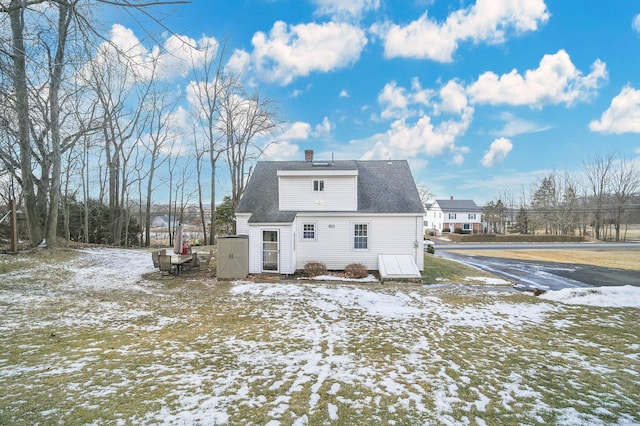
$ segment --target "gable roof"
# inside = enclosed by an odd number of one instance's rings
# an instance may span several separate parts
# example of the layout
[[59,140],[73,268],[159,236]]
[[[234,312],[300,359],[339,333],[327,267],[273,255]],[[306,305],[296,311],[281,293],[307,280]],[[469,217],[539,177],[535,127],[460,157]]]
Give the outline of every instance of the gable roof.
[[473,200],[457,200],[445,199],[443,200],[436,200],[434,204],[437,203],[440,207],[442,211],[453,212],[477,212],[481,211],[481,207],[480,209]]
[[[408,164],[406,160],[397,160],[357,161],[336,161],[325,167],[329,170],[358,170],[357,188],[358,196],[358,213],[424,213],[424,209]],[[236,213],[253,213],[248,222],[253,223],[281,223],[292,222],[296,215],[296,211],[278,211],[279,202],[278,195],[278,171],[296,171],[313,170],[321,176],[323,168],[315,166],[311,162],[293,161],[264,161],[258,162],[237,208]]]

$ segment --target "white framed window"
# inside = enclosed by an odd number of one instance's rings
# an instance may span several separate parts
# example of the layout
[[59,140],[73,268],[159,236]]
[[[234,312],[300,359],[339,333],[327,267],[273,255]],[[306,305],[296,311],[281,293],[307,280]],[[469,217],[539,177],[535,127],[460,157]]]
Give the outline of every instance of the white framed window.
[[354,250],[368,250],[368,235],[369,237],[368,228],[368,223],[353,223],[353,246]]
[[468,219],[473,220],[477,219],[476,218],[476,214],[474,213],[469,213],[468,215]]
[[316,240],[316,223],[310,222],[312,223],[303,223],[303,228],[302,237],[303,241],[312,241]]
[[316,179],[317,180],[313,180],[313,191],[316,192],[320,192],[324,191],[324,180]]
[[449,213],[448,215],[448,219],[456,219],[456,213]]
[[464,224],[463,225],[463,230],[470,230],[472,229],[471,224],[467,223],[466,223]]

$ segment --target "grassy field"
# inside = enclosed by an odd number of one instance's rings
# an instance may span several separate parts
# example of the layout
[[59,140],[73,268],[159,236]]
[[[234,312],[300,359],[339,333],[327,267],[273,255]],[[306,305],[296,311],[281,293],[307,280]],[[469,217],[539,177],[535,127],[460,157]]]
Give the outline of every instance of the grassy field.
[[640,309],[566,305],[511,291],[459,285],[435,286],[289,282],[217,282],[211,279],[161,277],[151,272],[150,254],[120,250],[93,250],[79,254],[39,255],[35,258],[0,257],[4,272],[0,277],[0,424],[25,425],[81,424],[110,425],[186,424],[191,425],[242,424],[296,424],[305,425],[372,424],[397,425],[434,424],[609,424],[640,422],[640,343]]

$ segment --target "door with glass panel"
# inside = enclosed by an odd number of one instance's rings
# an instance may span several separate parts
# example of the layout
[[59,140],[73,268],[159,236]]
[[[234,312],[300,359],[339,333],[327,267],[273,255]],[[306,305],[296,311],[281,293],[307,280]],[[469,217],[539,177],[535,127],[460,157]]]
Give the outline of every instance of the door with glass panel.
[[279,272],[279,232],[276,230],[263,230],[262,235],[262,270],[266,272]]

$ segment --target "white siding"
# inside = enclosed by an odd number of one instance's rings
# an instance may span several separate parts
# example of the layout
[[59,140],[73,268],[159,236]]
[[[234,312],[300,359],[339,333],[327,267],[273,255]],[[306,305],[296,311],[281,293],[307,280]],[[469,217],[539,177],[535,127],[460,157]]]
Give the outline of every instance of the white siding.
[[[296,220],[296,242],[297,254],[296,269],[303,269],[305,264],[310,261],[321,261],[331,270],[340,270],[352,263],[361,263],[371,270],[378,270],[377,258],[378,254],[405,254],[413,256],[419,269],[423,270],[424,265],[423,240],[422,232],[423,228],[423,215],[407,216],[376,215],[364,216],[345,215],[341,216],[320,216],[299,214]],[[353,250],[353,227],[354,223],[368,223],[368,250]],[[312,241],[303,241],[302,236],[303,223],[316,223],[316,239]]]
[[[318,176],[279,176],[279,210],[286,211],[357,211],[357,176]],[[313,180],[324,180],[324,191],[313,191]]]
[[275,226],[263,225],[261,226],[251,226],[247,234],[249,237],[249,273],[254,274],[262,273],[262,230],[279,230],[279,274],[291,274],[295,272],[294,231],[293,226],[273,225]]
[[295,243],[294,239],[295,231],[294,226],[279,227],[280,231],[280,274],[291,274],[296,271],[295,262],[295,251],[294,253]]
[[249,235],[249,228],[248,221],[251,215],[252,214],[246,213],[237,213],[236,216],[236,234],[239,235]]
[[249,237],[249,274],[258,274],[262,272],[262,251],[262,239],[261,235],[262,235],[260,227],[251,226],[248,233]]

